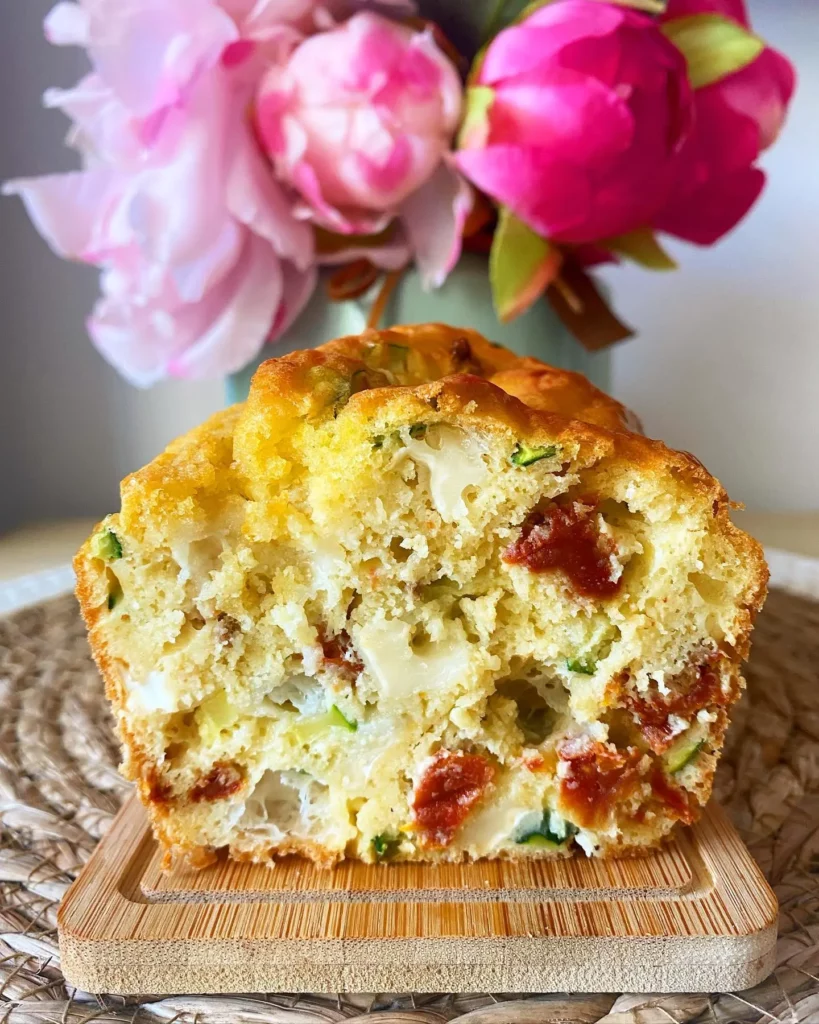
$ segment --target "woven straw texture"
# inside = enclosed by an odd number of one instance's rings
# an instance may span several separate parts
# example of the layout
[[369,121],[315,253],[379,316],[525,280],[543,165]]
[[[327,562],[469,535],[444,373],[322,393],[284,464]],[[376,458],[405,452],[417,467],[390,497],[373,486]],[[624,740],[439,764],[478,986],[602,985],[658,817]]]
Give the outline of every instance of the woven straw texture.
[[91,661],[74,599],[67,595],[0,620],[0,1024],[185,1021],[189,1024],[354,1024],[367,1015],[387,1024],[589,1024],[687,1024],[710,1022],[819,1022],[819,602],[774,589],[758,625],[748,677],[748,692],[737,710],[715,789],[776,891],[781,905],[777,968],[771,978],[750,992],[703,995],[461,995],[273,996],[99,997],[71,989],[62,978],[56,936],[56,913],[59,900],[91,852],[130,788],[116,773],[118,754],[98,675]]

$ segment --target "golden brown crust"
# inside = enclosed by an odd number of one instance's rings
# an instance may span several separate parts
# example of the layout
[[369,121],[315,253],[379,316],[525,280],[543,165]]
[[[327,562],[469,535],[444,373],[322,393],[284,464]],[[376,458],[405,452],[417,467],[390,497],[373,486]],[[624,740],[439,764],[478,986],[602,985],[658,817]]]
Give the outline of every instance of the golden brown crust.
[[[295,352],[262,364],[253,378],[250,402],[262,404],[284,401],[304,411],[310,408],[322,384],[329,388],[332,373],[346,379],[362,368],[386,372],[384,382],[411,387],[459,374],[466,374],[489,381],[532,408],[616,430],[634,429],[637,421],[627,409],[598,389],[580,374],[551,367],[531,357],[519,357],[505,348],[489,342],[475,331],[438,324],[403,326],[340,338],[317,348]],[[405,366],[399,350],[408,348],[411,353]]]
[[122,713],[126,701],[121,674],[111,656],[101,623],[105,602],[99,592],[101,581],[93,566],[90,546],[94,535],[101,525],[99,524],[77,553],[73,561],[75,576],[75,592],[87,631],[91,653],[103,679],[107,698],[115,712],[115,726],[126,758],[120,766],[120,772],[128,780],[136,783],[142,803],[151,810],[154,829],[159,833],[161,817],[167,812],[167,804],[152,799],[156,786],[162,784],[156,767],[146,755],[135,735],[128,727],[126,719]]
[[230,855],[232,859],[239,861],[266,864],[271,864],[276,860],[292,855],[300,856],[310,860],[320,868],[331,868],[343,858],[343,853],[330,851],[322,844],[312,840],[295,837],[288,837],[275,844],[261,843],[252,847],[230,848]]

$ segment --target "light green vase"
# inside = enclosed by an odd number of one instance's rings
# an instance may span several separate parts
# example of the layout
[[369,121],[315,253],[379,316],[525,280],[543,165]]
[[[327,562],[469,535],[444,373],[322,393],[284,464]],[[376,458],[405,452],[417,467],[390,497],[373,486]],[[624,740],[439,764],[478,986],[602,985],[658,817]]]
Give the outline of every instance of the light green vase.
[[[524,314],[510,323],[500,324],[492,306],[486,258],[465,253],[442,287],[432,292],[425,292],[421,287],[419,275],[412,267],[405,272],[394,290],[381,321],[381,326],[412,323],[441,322],[455,326],[472,328],[521,355],[534,356],[552,365],[582,372],[603,390],[609,390],[610,358],[608,351],[589,353],[575,340],[545,300],[538,301]],[[261,361],[298,349],[312,347],[340,336],[359,333],[365,328],[370,307],[380,285],[357,300],[333,302],[326,298],[322,281],[305,309],[286,334],[271,345],[265,346],[256,360],[226,380],[226,398],[231,403],[245,400],[251,378]]]

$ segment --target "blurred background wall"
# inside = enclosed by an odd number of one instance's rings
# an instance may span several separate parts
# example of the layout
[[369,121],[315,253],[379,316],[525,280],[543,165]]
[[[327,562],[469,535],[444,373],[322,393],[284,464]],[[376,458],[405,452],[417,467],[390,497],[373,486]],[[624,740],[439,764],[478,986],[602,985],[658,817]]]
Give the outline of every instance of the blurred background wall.
[[[819,2],[815,0],[749,0],[755,28],[796,62],[801,83],[784,136],[765,159],[771,182],[750,218],[726,241],[709,251],[669,245],[683,268],[674,274],[652,275],[633,267],[607,270],[619,313],[639,328],[639,338],[616,349],[613,392],[641,413],[649,434],[696,453],[722,480],[733,497],[758,510],[819,510],[819,134],[814,113],[819,106]],[[1,199],[0,204],[0,530],[34,520],[101,514],[116,507],[118,482],[123,475],[147,461],[172,438],[220,406],[223,393],[219,382],[165,384],[145,393],[129,388],[97,354],[84,334],[84,320],[97,292],[94,272],[56,259],[30,225],[18,199]],[[54,0],[0,0],[0,179],[71,168],[74,158],[61,144],[67,122],[58,113],[42,111],[39,98],[46,86],[72,84],[85,68],[79,51],[51,47],[42,38],[41,21]]]

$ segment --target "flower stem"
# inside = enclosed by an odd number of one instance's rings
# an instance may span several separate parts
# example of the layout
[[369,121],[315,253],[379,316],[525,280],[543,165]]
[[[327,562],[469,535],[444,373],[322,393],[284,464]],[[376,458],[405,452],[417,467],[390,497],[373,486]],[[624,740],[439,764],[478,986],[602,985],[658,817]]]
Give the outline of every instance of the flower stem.
[[367,321],[367,328],[377,329],[379,325],[390,297],[402,274],[402,270],[388,272],[385,276],[381,288],[371,308]]

